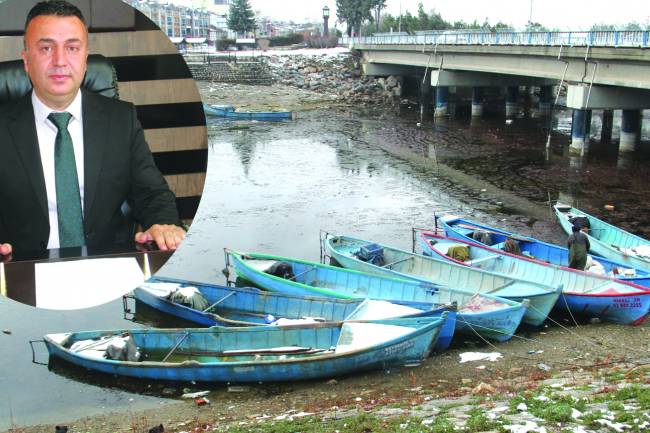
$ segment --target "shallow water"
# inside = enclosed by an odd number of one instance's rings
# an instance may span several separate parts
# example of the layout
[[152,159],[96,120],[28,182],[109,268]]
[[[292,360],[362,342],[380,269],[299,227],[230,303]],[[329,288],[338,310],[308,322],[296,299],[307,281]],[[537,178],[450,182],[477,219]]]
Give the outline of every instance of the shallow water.
[[[554,132],[548,152],[545,147],[547,120],[521,117],[508,126],[499,117],[471,122],[467,117],[435,122],[430,118],[421,120],[417,109],[373,111],[312,111],[287,124],[210,122],[209,173],[200,209],[187,240],[160,274],[209,282],[223,283],[223,247],[319,260],[319,231],[353,235],[411,249],[412,240],[411,227],[432,227],[434,212],[451,211],[491,224],[562,243],[565,237],[548,212],[546,200],[572,196],[583,208],[646,236],[650,236],[647,157],[641,152],[630,157],[618,157],[614,145],[597,145],[598,129],[589,154],[583,158],[568,156],[568,136]],[[3,299],[0,303],[0,328],[12,331],[0,335],[0,348],[4,365],[0,372],[0,428],[7,428],[12,420],[19,425],[60,421],[115,410],[125,410],[156,406],[169,400],[157,397],[163,388],[152,383],[127,381],[85,374],[54,364],[52,373],[44,366],[32,364],[28,340],[39,339],[43,334],[71,330],[141,326],[123,318],[121,300],[83,311],[61,312],[37,310]],[[556,113],[555,124],[566,133],[568,113]],[[37,360],[48,360],[44,346],[37,346]],[[612,214],[604,214],[603,204],[614,204],[617,210]],[[154,314],[143,319],[154,324],[161,320]]]

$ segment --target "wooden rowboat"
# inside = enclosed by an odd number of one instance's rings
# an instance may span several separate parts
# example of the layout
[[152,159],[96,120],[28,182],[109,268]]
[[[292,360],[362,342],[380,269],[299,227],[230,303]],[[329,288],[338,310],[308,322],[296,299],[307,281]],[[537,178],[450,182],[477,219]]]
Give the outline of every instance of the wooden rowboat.
[[[429,355],[446,316],[444,312],[441,318],[403,318],[364,322],[331,322],[283,327],[263,326],[240,328],[215,327],[204,329],[132,329],[76,332],[45,335],[44,340],[50,355],[87,369],[114,375],[159,380],[217,382],[264,382],[287,381],[334,377],[362,370],[382,369],[391,366],[416,365]],[[126,347],[126,360],[105,358],[111,347]]]
[[650,272],[650,241],[623,230],[577,209],[563,204],[557,204],[553,206],[555,214],[563,229],[567,234],[571,234],[573,225],[569,220],[574,217],[584,217],[589,223],[590,230],[586,233],[590,242],[591,252],[622,264],[630,268],[641,269]]
[[281,120],[292,119],[294,113],[287,111],[242,111],[236,110],[232,105],[213,105],[203,104],[204,112],[208,115],[240,120]]
[[[560,286],[556,288],[503,274],[476,269],[425,256],[385,245],[345,236],[328,235],[324,240],[324,249],[343,267],[376,274],[411,279],[475,293],[488,294],[518,302],[528,299],[530,303],[522,322],[535,326],[541,325],[552,309],[560,294]],[[382,250],[384,265],[378,265],[361,259],[358,254],[362,248],[366,248],[370,245]]]
[[[425,254],[433,254],[439,257],[459,264],[507,274],[551,285],[561,284],[563,288],[563,296],[557,304],[557,308],[570,309],[572,313],[584,315],[622,324],[641,324],[645,319],[650,308],[650,289],[604,276],[599,276],[573,269],[553,265],[519,255],[511,254],[498,249],[488,247],[464,240],[435,235],[429,232],[420,232],[419,242]],[[449,250],[459,246],[465,248],[469,253],[469,259],[464,262],[447,256]]]
[[[457,303],[456,332],[502,341],[510,339],[519,325],[526,310],[528,302],[521,303],[504,299],[488,294],[475,293],[445,287],[429,283],[369,274],[310,261],[256,253],[241,253],[226,249],[226,266],[233,269],[239,277],[267,290],[302,296],[321,296],[354,299],[363,298],[380,299],[425,310],[439,307],[442,304]],[[272,269],[278,265],[284,266],[289,271],[282,275],[274,275]]]
[[[133,291],[133,297],[138,301],[166,314],[204,326],[257,326],[269,324],[284,325],[288,326],[311,321],[316,322],[354,320],[372,320],[399,317],[440,317],[444,311],[448,311],[447,319],[440,332],[435,349],[439,351],[448,348],[452,340],[455,326],[456,305],[442,306],[436,309],[423,310],[382,301],[363,299],[344,299],[307,296],[298,296],[281,293],[264,291],[250,287],[234,287],[206,284],[169,278],[153,277]],[[200,309],[175,301],[173,294],[182,290],[199,292],[207,307]]]
[[[518,242],[523,253],[530,258],[560,266],[568,266],[568,249],[561,246],[544,242],[534,238],[513,233],[497,228],[491,227],[450,215],[446,215],[436,219],[436,224],[442,227],[447,236],[485,245],[494,248],[501,249],[508,238],[514,239]],[[642,286],[650,287],[650,272],[640,269],[635,269],[618,262],[594,255],[592,259],[601,266],[595,266],[585,271],[591,273],[599,273]],[[489,235],[484,238],[487,242],[481,242],[481,236],[477,236],[477,231]]]

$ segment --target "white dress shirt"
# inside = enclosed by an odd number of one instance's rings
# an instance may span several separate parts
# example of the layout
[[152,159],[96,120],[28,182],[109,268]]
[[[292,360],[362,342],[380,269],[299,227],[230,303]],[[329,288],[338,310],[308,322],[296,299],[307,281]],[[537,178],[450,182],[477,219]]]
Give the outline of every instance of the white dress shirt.
[[[50,231],[47,249],[58,248],[60,244],[59,237],[55,177],[55,162],[54,158],[55,142],[58,131],[57,127],[47,118],[50,113],[56,111],[46,106],[32,90],[32,102],[41,159],[46,188],[47,196]],[[71,113],[72,117],[68,125],[68,131],[72,139],[78,178],[82,211],[83,213],[84,193],[84,154],[82,108],[82,92],[78,91],[72,103],[63,111]]]

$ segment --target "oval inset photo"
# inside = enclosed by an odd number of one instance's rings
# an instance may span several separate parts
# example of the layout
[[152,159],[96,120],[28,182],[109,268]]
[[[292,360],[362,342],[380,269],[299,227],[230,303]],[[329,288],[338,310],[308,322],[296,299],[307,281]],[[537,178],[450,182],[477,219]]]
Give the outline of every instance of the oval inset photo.
[[85,308],[111,301],[132,290],[160,268],[181,243],[197,210],[205,180],[207,165],[207,129],[200,95],[189,68],[169,37],[142,13],[120,0],[80,0],[40,2],[32,0],[7,0],[0,3],[0,204],[0,291],[4,296],[35,307],[62,310]]

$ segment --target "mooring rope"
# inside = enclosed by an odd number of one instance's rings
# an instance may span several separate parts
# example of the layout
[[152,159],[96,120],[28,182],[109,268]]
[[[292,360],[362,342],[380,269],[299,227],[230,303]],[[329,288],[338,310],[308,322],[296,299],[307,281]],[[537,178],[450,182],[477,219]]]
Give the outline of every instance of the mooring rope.
[[[588,343],[594,346],[599,348],[620,349],[622,348],[627,349],[633,352],[644,353],[648,353],[648,351],[622,345],[616,344],[607,344],[600,340],[594,341],[577,333],[573,331],[569,328],[563,325],[549,316],[547,316],[547,320],[548,320],[571,334],[571,335]],[[570,310],[566,301],[566,297],[562,294],[561,294],[566,306],[569,313],[574,323],[578,328],[582,328],[576,321]],[[531,305],[528,307],[543,314],[542,312]]]

